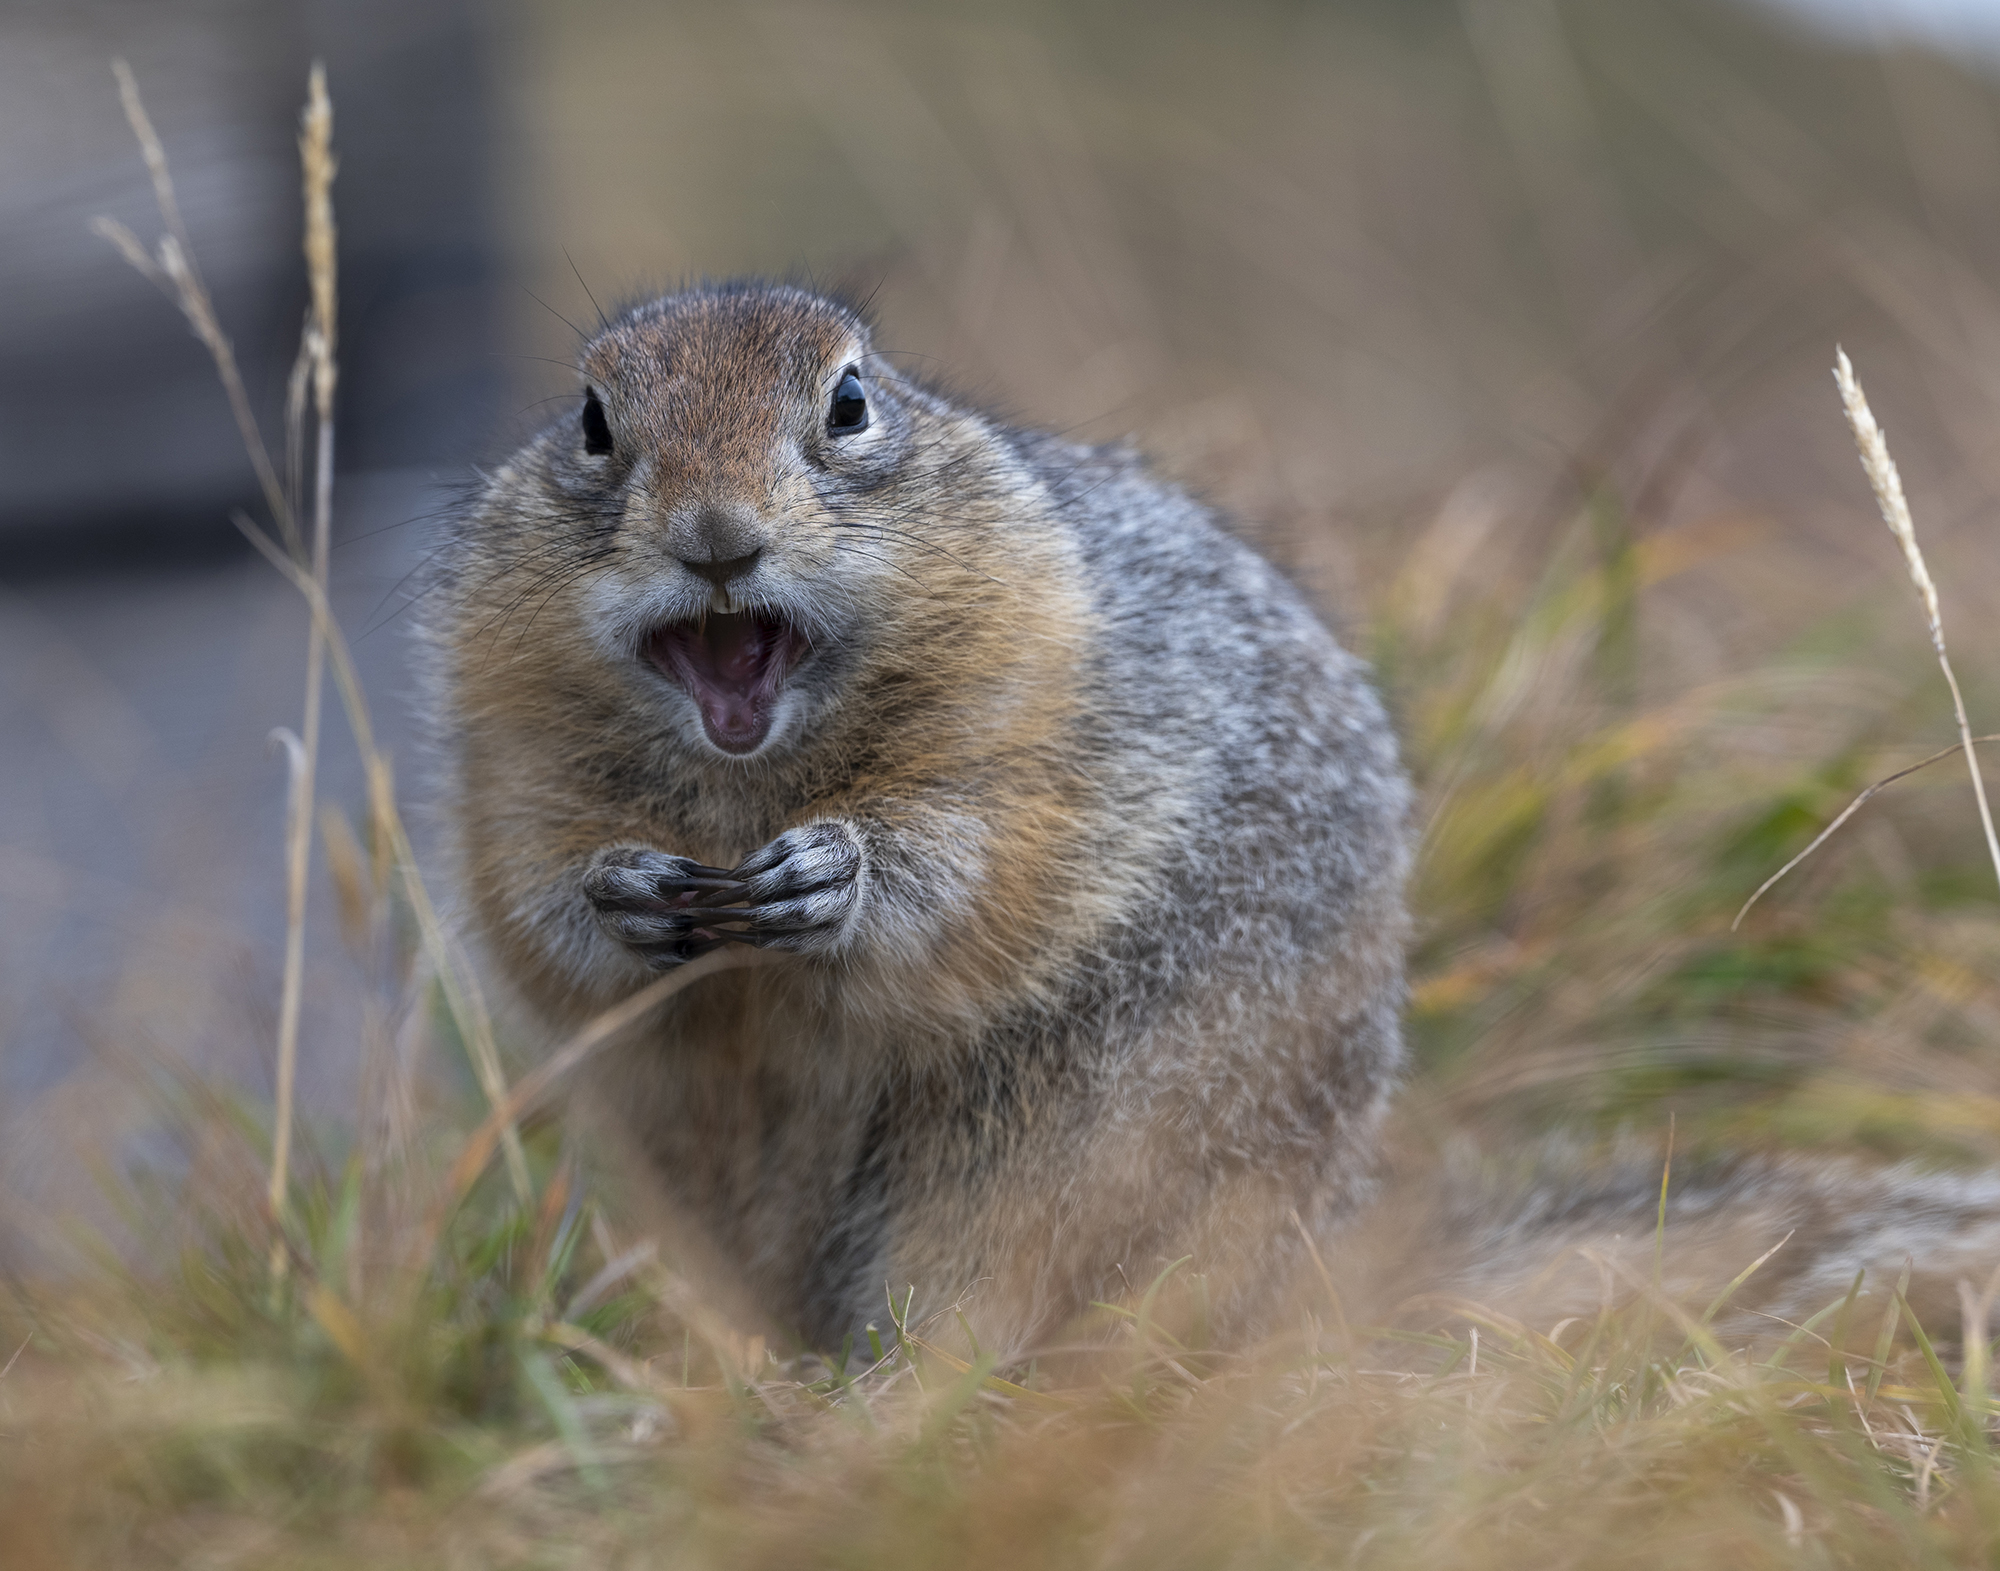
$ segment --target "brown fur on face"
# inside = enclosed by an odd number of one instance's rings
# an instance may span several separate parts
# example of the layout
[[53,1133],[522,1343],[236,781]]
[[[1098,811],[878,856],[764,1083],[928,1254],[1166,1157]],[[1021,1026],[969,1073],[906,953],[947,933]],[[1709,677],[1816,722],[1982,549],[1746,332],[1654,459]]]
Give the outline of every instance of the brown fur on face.
[[[572,1026],[716,937],[687,914],[698,887],[743,890],[744,930],[776,963],[703,978],[630,1038],[598,1083],[686,1214],[775,1319],[824,1345],[877,1318],[890,1283],[933,1308],[962,1297],[988,1343],[1018,1350],[1190,1247],[1235,1281],[1214,1295],[1224,1320],[1246,1329],[1264,1312],[1259,1281],[1298,1247],[1292,1212],[1322,1223],[1352,1202],[1397,1058],[1405,789],[1381,711],[1358,671],[1278,576],[1125,454],[1087,451],[1007,429],[891,372],[847,309],[794,289],[762,285],[694,291],[633,310],[587,347],[580,367],[590,403],[518,452],[457,527],[431,626],[464,896],[500,969],[552,1028]],[[744,654],[755,724],[717,730],[715,695],[659,649]],[[866,391],[866,427],[842,427],[831,402],[851,371]]]

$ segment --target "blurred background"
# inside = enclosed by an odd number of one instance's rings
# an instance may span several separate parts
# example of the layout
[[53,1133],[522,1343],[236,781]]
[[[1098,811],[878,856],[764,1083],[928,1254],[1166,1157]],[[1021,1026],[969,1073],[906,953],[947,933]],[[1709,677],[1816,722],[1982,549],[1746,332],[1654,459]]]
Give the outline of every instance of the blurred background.
[[[1868,781],[1951,740],[1950,708],[1892,542],[1875,517],[1828,376],[1836,342],[1852,352],[1904,469],[1975,718],[1999,729],[2000,0],[1242,0],[1227,6],[1052,2],[679,6],[648,0],[9,0],[0,20],[0,588],[0,1237],[21,1248],[46,1200],[88,1182],[78,1152],[171,1165],[151,1126],[160,1083],[187,1074],[267,1092],[281,955],[283,771],[266,735],[298,720],[306,616],[226,520],[257,493],[208,359],[173,307],[87,228],[98,213],[159,230],[109,62],[130,61],[171,159],[200,261],[273,437],[305,301],[293,138],[308,62],[324,58],[335,103],[343,299],[337,599],[409,803],[425,794],[403,627],[432,519],[464,478],[568,406],[578,329],[618,302],[704,274],[782,273],[867,294],[900,363],[1013,417],[1095,441],[1129,436],[1280,560],[1379,668],[1424,788],[1412,1104],[1425,1130],[1656,1129],[1671,1108],[1693,1141],[1800,1144],[1947,1161],[2000,1158],[1996,897],[1961,762],[1900,786],[1732,934],[1735,907]],[[304,1066],[306,1104],[335,1125],[355,1108],[370,995],[339,937],[324,870],[316,875]],[[359,769],[338,743],[322,778],[337,809],[360,802]]]

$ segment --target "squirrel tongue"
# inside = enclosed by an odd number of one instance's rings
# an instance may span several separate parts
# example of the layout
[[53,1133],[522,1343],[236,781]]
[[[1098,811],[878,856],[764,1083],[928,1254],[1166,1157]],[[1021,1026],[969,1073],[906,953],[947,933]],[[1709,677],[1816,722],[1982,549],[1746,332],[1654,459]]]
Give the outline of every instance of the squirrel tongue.
[[658,629],[648,641],[647,654],[654,664],[688,691],[700,710],[709,739],[723,751],[742,754],[754,751],[768,732],[777,690],[803,642],[793,630],[774,620],[751,614],[711,614],[699,623],[674,624]]

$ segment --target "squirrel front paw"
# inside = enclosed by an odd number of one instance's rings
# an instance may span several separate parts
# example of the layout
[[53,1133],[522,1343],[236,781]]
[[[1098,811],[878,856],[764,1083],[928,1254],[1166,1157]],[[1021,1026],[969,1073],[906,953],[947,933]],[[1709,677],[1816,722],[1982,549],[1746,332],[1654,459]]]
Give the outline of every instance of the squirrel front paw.
[[583,874],[582,887],[602,930],[654,969],[664,970],[683,964],[720,946],[734,936],[707,924],[710,915],[697,905],[701,899],[738,890],[742,885],[728,870],[710,868],[689,859],[648,848],[624,846],[599,851]]
[[648,848],[616,847],[597,853],[583,875],[583,890],[603,930],[657,970],[682,964],[731,941],[794,953],[825,954],[837,947],[860,897],[863,856],[857,831],[841,820],[828,820],[788,830],[728,871]]
[[707,915],[736,917],[744,924],[742,932],[730,934],[757,946],[799,953],[825,954],[837,947],[860,900],[864,859],[859,835],[852,825],[840,820],[826,820],[789,829],[751,855],[730,875],[739,882],[741,908],[724,913],[710,909]]

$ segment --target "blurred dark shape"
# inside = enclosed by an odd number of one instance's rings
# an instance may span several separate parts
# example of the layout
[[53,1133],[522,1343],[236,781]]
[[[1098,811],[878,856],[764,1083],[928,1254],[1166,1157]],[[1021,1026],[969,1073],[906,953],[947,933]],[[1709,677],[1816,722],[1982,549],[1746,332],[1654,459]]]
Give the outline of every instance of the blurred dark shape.
[[489,10],[465,0],[270,3],[254,0],[16,0],[5,20],[0,70],[0,297],[13,303],[0,332],[0,576],[126,568],[234,548],[229,506],[255,504],[256,487],[208,357],[174,308],[88,228],[93,215],[112,215],[149,243],[161,229],[138,148],[121,112],[109,62],[128,59],[165,146],[200,264],[273,444],[305,298],[295,137],[309,62],[325,59],[335,103],[342,280],[340,460],[343,469],[408,468],[461,461],[491,416],[499,380],[491,350],[496,259],[486,151],[490,143]]

